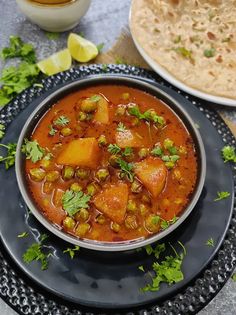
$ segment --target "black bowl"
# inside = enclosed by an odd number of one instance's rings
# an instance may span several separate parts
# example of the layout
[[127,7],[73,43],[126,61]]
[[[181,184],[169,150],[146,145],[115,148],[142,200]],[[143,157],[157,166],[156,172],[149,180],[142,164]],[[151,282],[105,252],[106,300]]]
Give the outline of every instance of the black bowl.
[[[59,237],[73,244],[94,250],[107,251],[123,251],[142,247],[160,240],[177,228],[189,215],[194,208],[200,196],[204,184],[206,171],[206,159],[204,147],[201,137],[192,119],[176,100],[158,88],[150,84],[137,79],[119,76],[121,77],[109,75],[102,75],[89,78],[78,80],[63,87],[54,92],[40,103],[27,120],[22,130],[17,144],[16,161],[15,166],[18,185],[21,193],[27,205],[37,219],[50,231]],[[25,156],[21,153],[21,148],[25,138],[30,138],[35,127],[39,121],[52,105],[62,98],[70,93],[90,86],[100,85],[103,84],[126,85],[144,91],[156,97],[164,102],[182,121],[193,139],[196,151],[198,166],[197,182],[189,203],[186,207],[177,221],[172,225],[163,231],[148,238],[143,240],[133,240],[113,243],[90,240],[82,240],[65,232],[46,218],[38,208],[28,187],[25,174]]]

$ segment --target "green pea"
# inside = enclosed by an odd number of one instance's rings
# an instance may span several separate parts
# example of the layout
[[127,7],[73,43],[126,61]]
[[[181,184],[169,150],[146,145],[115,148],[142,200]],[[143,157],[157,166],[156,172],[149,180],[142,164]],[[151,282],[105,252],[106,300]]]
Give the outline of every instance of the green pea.
[[101,135],[98,139],[98,142],[99,146],[104,146],[108,143],[107,142],[105,135]]
[[65,128],[62,128],[60,132],[62,136],[67,137],[65,136],[70,136],[72,133],[73,132],[71,128],[67,127],[63,127]]
[[114,232],[118,233],[120,230],[120,225],[114,222],[111,223],[111,228]]
[[75,226],[76,223],[74,219],[68,216],[63,220],[63,225],[66,229],[71,230],[73,230]]
[[75,234],[79,237],[83,237],[87,234],[91,227],[90,224],[86,223],[82,223],[78,225],[75,231]]
[[105,181],[106,179],[109,175],[109,173],[107,169],[99,169],[96,174],[97,179],[100,181]]
[[43,169],[39,168],[32,168],[34,169],[30,169],[29,174],[30,172],[30,176],[33,181],[39,182],[43,180],[46,174],[46,173]]
[[84,180],[88,178],[90,173],[91,172],[87,169],[79,168],[76,170],[76,175],[79,179]]
[[64,166],[63,170],[62,171],[62,178],[65,180],[69,180],[73,178],[74,176],[74,172],[75,174],[74,168],[70,166]]
[[57,181],[60,177],[60,173],[57,171],[49,171],[46,176],[46,181],[49,182],[53,182]]
[[70,187],[70,189],[74,191],[74,192],[78,192],[82,190],[82,186],[77,183],[73,183]]

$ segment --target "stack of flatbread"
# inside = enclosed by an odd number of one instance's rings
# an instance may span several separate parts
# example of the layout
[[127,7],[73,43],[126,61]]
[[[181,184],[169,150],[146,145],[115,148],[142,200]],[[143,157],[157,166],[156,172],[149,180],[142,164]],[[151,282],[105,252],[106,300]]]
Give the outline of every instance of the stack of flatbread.
[[236,0],[133,0],[131,8],[131,19],[130,24],[131,32],[136,41],[144,50],[156,63],[164,68],[173,76],[185,84],[191,87],[206,93],[227,98],[236,99]]

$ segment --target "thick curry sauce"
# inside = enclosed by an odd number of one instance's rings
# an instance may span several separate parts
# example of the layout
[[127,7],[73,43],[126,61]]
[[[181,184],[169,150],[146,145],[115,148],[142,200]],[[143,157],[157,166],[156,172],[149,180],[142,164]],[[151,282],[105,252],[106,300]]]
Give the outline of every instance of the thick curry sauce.
[[193,140],[180,119],[160,100],[142,91],[124,86],[99,85],[74,92],[57,102],[43,117],[34,130],[31,141],[37,141],[44,154],[34,162],[30,159],[26,159],[26,172],[29,186],[34,199],[45,216],[56,225],[69,233],[81,238],[113,242],[147,237],[161,231],[176,221],[188,203],[196,183],[197,171],[197,162]]

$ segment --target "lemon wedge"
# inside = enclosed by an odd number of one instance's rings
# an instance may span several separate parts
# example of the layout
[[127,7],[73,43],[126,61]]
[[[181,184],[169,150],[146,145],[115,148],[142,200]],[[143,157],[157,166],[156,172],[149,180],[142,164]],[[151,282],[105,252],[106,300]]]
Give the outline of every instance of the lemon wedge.
[[37,63],[37,65],[39,68],[44,74],[51,75],[70,69],[72,62],[71,54],[70,53],[69,49],[64,49],[52,55],[48,58],[41,61]]
[[95,58],[98,54],[98,50],[95,44],[74,33],[71,33],[68,38],[68,40],[67,45],[71,55],[76,61],[81,62],[87,62]]

